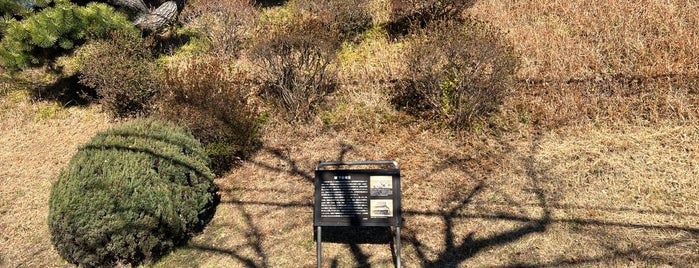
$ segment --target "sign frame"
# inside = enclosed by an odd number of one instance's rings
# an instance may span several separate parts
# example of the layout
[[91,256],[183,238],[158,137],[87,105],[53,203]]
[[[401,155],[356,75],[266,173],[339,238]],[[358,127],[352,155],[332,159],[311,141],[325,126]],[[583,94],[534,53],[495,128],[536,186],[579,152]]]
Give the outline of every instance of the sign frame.
[[[317,232],[317,267],[321,268],[322,260],[321,230],[323,226],[368,227],[395,227],[396,259],[396,267],[401,267],[400,230],[402,223],[400,172],[398,162],[391,160],[381,160],[379,161],[342,162],[319,162],[315,175],[314,182],[315,187],[314,196],[314,226]],[[331,166],[380,166],[392,165],[393,169],[324,169]]]

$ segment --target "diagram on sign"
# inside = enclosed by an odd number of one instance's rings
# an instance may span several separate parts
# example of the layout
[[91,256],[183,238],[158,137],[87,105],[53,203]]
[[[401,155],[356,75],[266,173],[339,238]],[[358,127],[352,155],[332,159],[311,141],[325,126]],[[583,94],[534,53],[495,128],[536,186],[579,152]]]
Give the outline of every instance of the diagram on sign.
[[371,199],[370,202],[371,211],[370,215],[372,218],[387,217],[393,217],[393,200],[391,199]]
[[393,185],[392,180],[393,180],[392,176],[370,176],[370,196],[391,196],[393,193]]

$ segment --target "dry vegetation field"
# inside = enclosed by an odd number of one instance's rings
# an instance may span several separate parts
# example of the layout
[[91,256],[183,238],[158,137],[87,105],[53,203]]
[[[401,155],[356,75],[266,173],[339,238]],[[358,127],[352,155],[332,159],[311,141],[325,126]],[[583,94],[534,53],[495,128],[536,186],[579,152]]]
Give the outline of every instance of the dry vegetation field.
[[[385,93],[392,77],[400,76],[404,67],[400,61],[403,43],[390,40],[381,29],[371,29],[361,43],[343,47],[338,65],[341,87],[330,103],[334,104],[308,124],[291,125],[271,118],[262,128],[262,148],[240,166],[217,180],[223,198],[210,225],[187,245],[149,266],[160,267],[314,267],[316,254],[312,227],[313,173],[318,161],[393,159],[401,164],[404,223],[402,256],[404,267],[699,267],[699,23],[699,3],[690,0],[532,1],[480,0],[465,13],[505,30],[522,60],[517,83],[492,121],[460,136],[393,110]],[[1,90],[0,106],[0,267],[67,267],[52,247],[46,222],[50,184],[80,145],[113,123],[95,106],[65,108],[50,101],[37,101],[21,91]],[[392,244],[362,242],[354,239],[368,234],[345,234],[346,243],[324,243],[325,267],[393,267]],[[385,21],[387,0],[373,0],[376,21]]]

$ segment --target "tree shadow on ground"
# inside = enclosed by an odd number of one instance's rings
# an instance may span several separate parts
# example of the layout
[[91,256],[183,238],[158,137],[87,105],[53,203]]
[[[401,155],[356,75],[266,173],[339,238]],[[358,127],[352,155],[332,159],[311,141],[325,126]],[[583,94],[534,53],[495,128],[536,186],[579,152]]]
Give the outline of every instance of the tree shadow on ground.
[[54,101],[64,107],[87,106],[95,101],[98,97],[95,89],[82,85],[79,80],[79,75],[75,74],[67,77],[62,77],[53,82],[46,85],[30,85],[31,88],[30,93],[33,100],[42,101]]
[[[326,243],[344,244],[348,247],[357,265],[361,267],[371,267],[371,263],[368,261],[370,256],[361,249],[359,245],[366,244],[388,244],[395,262],[394,233],[390,227],[336,227],[326,226],[322,228],[322,238],[321,242]],[[334,257],[331,261],[331,267],[338,267],[338,260]],[[315,239],[317,242],[317,233]]]
[[[530,187],[523,190],[534,194],[538,203],[526,205],[538,207],[541,212],[538,217],[524,216],[511,213],[469,213],[467,207],[474,204],[473,200],[487,185],[480,181],[466,196],[455,195],[443,203],[447,204],[458,203],[445,212],[418,210],[403,210],[407,219],[417,216],[439,217],[445,225],[443,247],[434,257],[427,256],[430,246],[423,243],[415,234],[420,232],[419,226],[408,226],[404,239],[415,248],[417,257],[423,267],[460,267],[467,260],[487,249],[505,245],[530,236],[545,233],[554,224],[572,224],[605,228],[623,228],[684,233],[690,237],[699,238],[699,228],[692,228],[670,225],[639,224],[580,218],[560,219],[552,216],[551,209],[562,209],[581,208],[615,212],[620,211],[641,214],[648,214],[652,212],[638,209],[621,209],[590,206],[571,206],[550,204],[556,197],[544,195],[547,191],[541,186],[541,182],[551,180],[546,175],[548,168],[537,168],[535,157],[539,138],[535,135],[529,156],[523,162]],[[552,261],[516,262],[496,267],[555,267],[575,265],[603,264],[612,261],[640,259],[652,265],[671,265],[688,266],[699,261],[699,254],[685,257],[681,260],[658,257],[648,257],[648,253],[664,248],[686,244],[688,238],[673,238],[660,241],[647,243],[643,246],[622,247],[612,243],[607,246],[607,253],[600,256],[566,256]],[[456,243],[455,219],[474,219],[516,222],[521,226],[482,238],[474,238],[475,232],[470,232],[460,243]],[[467,165],[463,164],[471,159],[459,159],[451,157],[443,157],[448,160],[436,166],[437,170],[454,165],[460,167],[464,173],[468,171]],[[662,211],[651,211],[655,214],[678,215],[677,213]],[[509,201],[498,205],[521,205],[514,201]],[[681,216],[698,216],[694,213],[688,213]],[[609,237],[609,234],[603,234],[598,237]]]
[[[581,218],[559,218],[553,216],[552,209],[571,209],[571,206],[557,204],[555,196],[541,184],[552,179],[548,177],[549,167],[541,167],[536,158],[539,142],[535,136],[528,156],[520,160],[528,182],[522,191],[532,196],[535,203],[522,204],[510,199],[506,203],[474,201],[478,196],[491,189],[486,179],[478,181],[464,192],[457,189],[441,203],[452,204],[445,209],[403,209],[404,223],[402,239],[409,249],[403,252],[404,259],[416,263],[406,263],[407,266],[436,267],[461,267],[468,260],[496,248],[501,248],[532,236],[542,235],[551,229],[553,225],[572,224],[605,228],[621,228],[675,232],[694,238],[699,237],[699,228],[668,225],[641,224]],[[656,250],[688,243],[686,238],[670,238],[652,241],[641,246],[621,247],[613,244],[601,255],[575,255],[562,256],[552,260],[514,260],[506,264],[493,267],[549,267],[603,264],[616,261],[626,262],[633,259],[642,259],[646,264],[689,266],[699,261],[699,256],[688,256],[679,260],[671,260],[661,257],[648,259],[647,254]],[[388,243],[395,263],[395,247],[390,229],[336,228],[323,227],[323,242],[346,244],[356,267],[371,267],[377,263],[370,263],[371,253],[362,249],[361,244],[383,244]],[[300,159],[294,158],[288,150],[267,147],[262,149],[285,165],[278,166],[254,161],[255,165],[271,171],[286,173],[306,183],[313,183],[313,170],[307,170],[299,166]],[[472,231],[462,234],[464,220],[484,220],[516,223],[516,227],[500,231],[480,238]],[[423,240],[418,236],[431,231],[422,226],[415,226],[410,224],[415,217],[427,217],[439,219],[445,228],[440,231],[443,238],[441,248]],[[480,167],[474,159],[452,156],[448,152],[436,158],[442,160],[435,163],[433,172],[440,169],[453,168],[466,174]],[[534,208],[536,215],[502,212],[470,212],[470,207],[478,204],[503,205]],[[257,230],[251,216],[247,216],[246,221],[249,228],[247,246],[257,253],[257,260],[266,259],[265,249],[261,244],[264,237]],[[238,199],[228,202],[236,206],[261,205],[280,208],[303,208],[313,210],[313,202],[242,201]],[[214,246],[194,245],[195,249],[226,254],[238,259],[248,267],[267,267],[269,263],[262,263],[236,250],[218,249]],[[347,153],[353,150],[354,146],[340,143],[335,161],[344,161]],[[613,211],[624,211],[642,214],[650,212],[640,210],[580,206],[586,209]],[[325,265],[331,267],[340,267],[345,265],[336,257],[326,260]],[[417,202],[414,195],[408,199],[403,195],[403,202]],[[601,241],[607,239],[609,235],[597,234]],[[500,155],[491,157],[502,160]],[[663,213],[674,215],[672,211]],[[246,190],[241,188],[232,191]]]
[[[305,182],[314,183],[314,170],[304,170],[298,166],[299,161],[293,158],[288,150],[277,148],[267,147],[263,147],[259,150],[271,154],[276,158],[285,164],[282,166],[275,166],[268,163],[250,160],[252,163],[265,169],[271,171],[286,173],[290,175],[301,177]],[[355,148],[351,144],[339,143],[340,148],[337,157],[331,161],[341,162],[345,161],[345,156]]]
[[[239,261],[246,267],[250,268],[269,267],[268,257],[263,248],[264,236],[252,218],[251,214],[246,211],[242,202],[238,202],[238,211],[243,218],[248,231],[244,235],[246,238],[246,242],[245,247],[241,247],[232,249],[223,248],[212,245],[197,243],[191,243],[185,248],[196,250],[202,252],[210,252],[229,256]],[[243,253],[240,252],[246,248],[252,248],[255,254],[255,258],[247,256]]]
[[[241,262],[246,267],[269,267],[266,254],[262,245],[264,238],[263,234],[258,231],[259,227],[253,222],[252,216],[244,210],[245,206],[268,206],[280,208],[305,208],[313,210],[313,202],[286,202],[244,201],[234,198],[221,203],[235,206],[239,209],[245,219],[247,233],[243,235],[248,239],[245,246],[234,250],[208,245],[198,244],[189,246],[189,248],[204,252],[211,252],[229,256]],[[393,231],[388,227],[327,227],[322,228],[322,241],[328,243],[345,244],[348,248],[358,266],[363,267],[371,267],[369,261],[370,255],[359,246],[365,244],[387,244],[395,259],[395,248]],[[281,162],[280,166],[264,162],[250,160],[254,165],[270,171],[284,173],[297,178],[306,183],[313,183],[314,177],[314,170],[307,170],[299,166],[299,161],[291,156],[289,151],[279,148],[263,147],[260,152],[269,154]],[[354,150],[354,145],[339,143],[337,156],[329,161],[344,162],[347,154]],[[220,190],[224,195],[233,195],[237,191],[253,190],[252,189],[236,188]],[[255,256],[246,255],[240,252],[245,248],[253,249]],[[336,258],[330,261],[330,267],[340,267],[339,262]],[[317,238],[314,230],[309,227],[309,234]],[[275,188],[274,192],[279,192]]]
[[[405,215],[424,215],[439,216],[445,225],[444,238],[444,249],[433,259],[427,257],[425,246],[415,235],[416,231],[413,227],[407,228],[412,234],[405,239],[415,248],[418,258],[424,267],[458,267],[461,263],[488,248],[513,242],[533,234],[545,232],[551,221],[551,213],[547,205],[547,199],[539,185],[539,176],[534,167],[533,151],[532,156],[524,162],[532,189],[527,190],[535,195],[542,212],[541,216],[524,221],[522,226],[483,238],[474,238],[474,232],[470,232],[461,243],[456,243],[455,226],[454,220],[460,217],[461,213],[486,186],[482,180],[464,197],[456,196],[444,203],[452,203],[456,201],[457,205],[444,212],[435,212],[422,213],[414,211],[404,211]],[[462,171],[466,172],[463,167],[461,166]]]

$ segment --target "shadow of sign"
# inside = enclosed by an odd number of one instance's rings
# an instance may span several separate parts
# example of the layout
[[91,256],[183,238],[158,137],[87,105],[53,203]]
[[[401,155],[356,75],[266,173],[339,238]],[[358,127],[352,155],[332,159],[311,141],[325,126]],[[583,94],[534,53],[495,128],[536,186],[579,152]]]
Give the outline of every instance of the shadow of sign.
[[[393,242],[394,237],[393,232],[390,227],[376,227],[334,226],[323,227],[322,242],[344,244],[388,244]],[[314,240],[317,240],[317,235],[314,235]]]
[[[361,267],[371,267],[369,260],[370,256],[363,251],[359,245],[366,244],[388,244],[391,253],[393,265],[398,268],[399,263],[397,257],[397,250],[395,243],[394,231],[390,227],[368,226],[361,227],[359,226],[324,226],[321,241],[327,243],[342,244],[347,245],[356,263]],[[339,267],[336,259],[332,259],[330,267]],[[314,236],[314,240],[317,241],[317,232]]]

